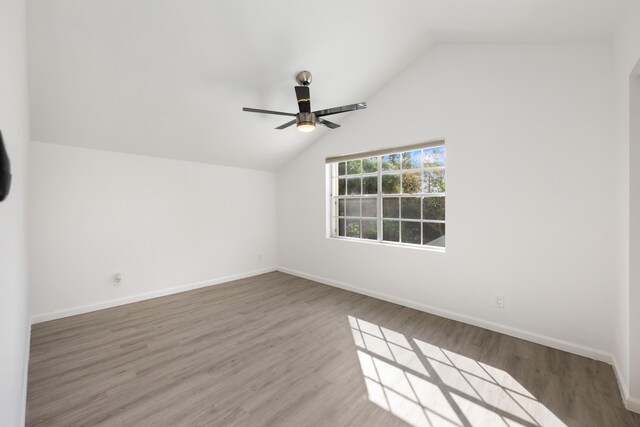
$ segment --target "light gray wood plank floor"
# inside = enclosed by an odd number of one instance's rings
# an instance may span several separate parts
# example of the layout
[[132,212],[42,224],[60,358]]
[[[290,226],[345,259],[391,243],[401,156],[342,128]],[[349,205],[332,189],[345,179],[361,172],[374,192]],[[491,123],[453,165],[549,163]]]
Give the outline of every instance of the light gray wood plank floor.
[[606,364],[479,328],[278,272],[274,272],[229,283],[34,325],[32,332],[28,388],[27,425],[68,426],[82,425],[129,426],[231,425],[244,426],[283,425],[378,426],[640,426],[640,416],[624,410],[612,368]]

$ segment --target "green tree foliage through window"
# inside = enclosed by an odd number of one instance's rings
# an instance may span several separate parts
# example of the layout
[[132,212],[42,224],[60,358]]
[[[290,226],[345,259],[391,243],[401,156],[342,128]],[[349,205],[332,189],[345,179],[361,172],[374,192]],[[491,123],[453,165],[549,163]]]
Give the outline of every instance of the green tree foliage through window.
[[332,201],[331,205],[332,236],[408,245],[415,245],[445,247],[445,204],[446,181],[445,170],[445,148],[443,143],[439,145],[430,144],[407,151],[380,155],[364,155],[360,158],[337,162],[330,165],[332,185],[331,195]]

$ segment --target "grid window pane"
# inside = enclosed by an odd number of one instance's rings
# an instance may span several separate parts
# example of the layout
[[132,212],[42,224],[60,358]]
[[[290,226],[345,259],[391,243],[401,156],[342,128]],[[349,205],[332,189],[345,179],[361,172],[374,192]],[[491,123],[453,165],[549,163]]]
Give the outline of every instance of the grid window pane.
[[421,243],[421,222],[405,221],[401,221],[401,241],[404,243],[417,244]]
[[383,218],[399,218],[399,200],[398,196],[393,198],[383,198]]
[[402,169],[407,169],[422,168],[422,160],[423,154],[422,150],[416,150],[414,151],[402,153]]
[[402,173],[402,193],[407,194],[421,193],[423,188],[422,181],[423,181],[422,172],[411,172],[407,173]]
[[351,178],[347,179],[347,194],[350,195],[360,195],[361,193],[361,178],[357,177],[359,178]]
[[444,247],[445,245],[445,223],[435,223],[423,222],[423,243],[424,245]]
[[423,200],[423,219],[434,220],[445,220],[445,197],[443,196],[441,197],[425,197]]
[[405,219],[421,219],[421,197],[402,197],[401,200],[401,217]]
[[400,238],[399,237],[399,221],[383,220],[383,240],[388,241],[395,242],[399,242]]
[[377,194],[378,192],[378,177],[376,176],[366,176],[362,178],[363,192],[363,194],[367,194],[368,195],[373,194]]
[[358,219],[346,219],[346,237],[354,237],[359,238],[360,236],[360,220]]
[[363,219],[361,223],[362,231],[362,238],[366,239],[377,240],[377,220],[367,219]]
[[400,174],[389,174],[385,175],[382,175],[382,194],[396,194],[400,193]]
[[361,215],[360,206],[360,199],[355,198],[355,199],[351,198],[350,199],[346,199],[346,216],[353,217],[358,217]]
[[445,193],[445,170],[435,170],[431,171],[425,172],[424,181],[424,193]]
[[372,158],[368,158],[362,159],[362,167],[363,173],[370,173],[377,172],[378,168],[378,157],[370,157]]
[[376,156],[365,157],[333,163],[327,170],[331,181],[330,216],[331,232],[332,236],[403,244],[416,246],[445,247],[445,146],[427,148]]
[[362,217],[376,218],[377,216],[377,199],[371,198],[365,198],[367,199],[362,199]]
[[384,171],[399,170],[400,168],[400,154],[389,154],[391,155],[382,156],[382,170]]
[[347,162],[347,174],[349,175],[360,174],[361,172],[361,160],[353,160]]
[[445,151],[444,147],[436,147],[423,150],[423,167],[436,167],[445,166]]

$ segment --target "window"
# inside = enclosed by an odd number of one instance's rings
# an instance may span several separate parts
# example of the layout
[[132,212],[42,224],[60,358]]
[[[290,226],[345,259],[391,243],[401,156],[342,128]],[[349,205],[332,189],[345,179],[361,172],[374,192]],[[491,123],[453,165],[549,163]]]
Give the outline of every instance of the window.
[[443,140],[424,144],[327,159],[331,178],[330,208],[331,237],[363,240],[405,245],[432,247],[445,247],[445,148]]

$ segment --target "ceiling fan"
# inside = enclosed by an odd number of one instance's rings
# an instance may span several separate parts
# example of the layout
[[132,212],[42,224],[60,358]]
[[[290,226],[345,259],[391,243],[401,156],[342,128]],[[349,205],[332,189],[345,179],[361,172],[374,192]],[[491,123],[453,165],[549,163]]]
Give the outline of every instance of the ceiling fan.
[[332,129],[340,127],[340,125],[324,119],[321,117],[368,108],[366,102],[362,102],[323,110],[311,111],[310,96],[309,86],[312,80],[312,74],[308,71],[302,71],[297,74],[296,80],[299,85],[295,86],[295,90],[300,113],[291,113],[243,107],[243,111],[249,112],[289,116],[296,118],[275,128],[281,130],[296,124],[297,129],[303,132],[310,132],[315,130],[317,123]]

